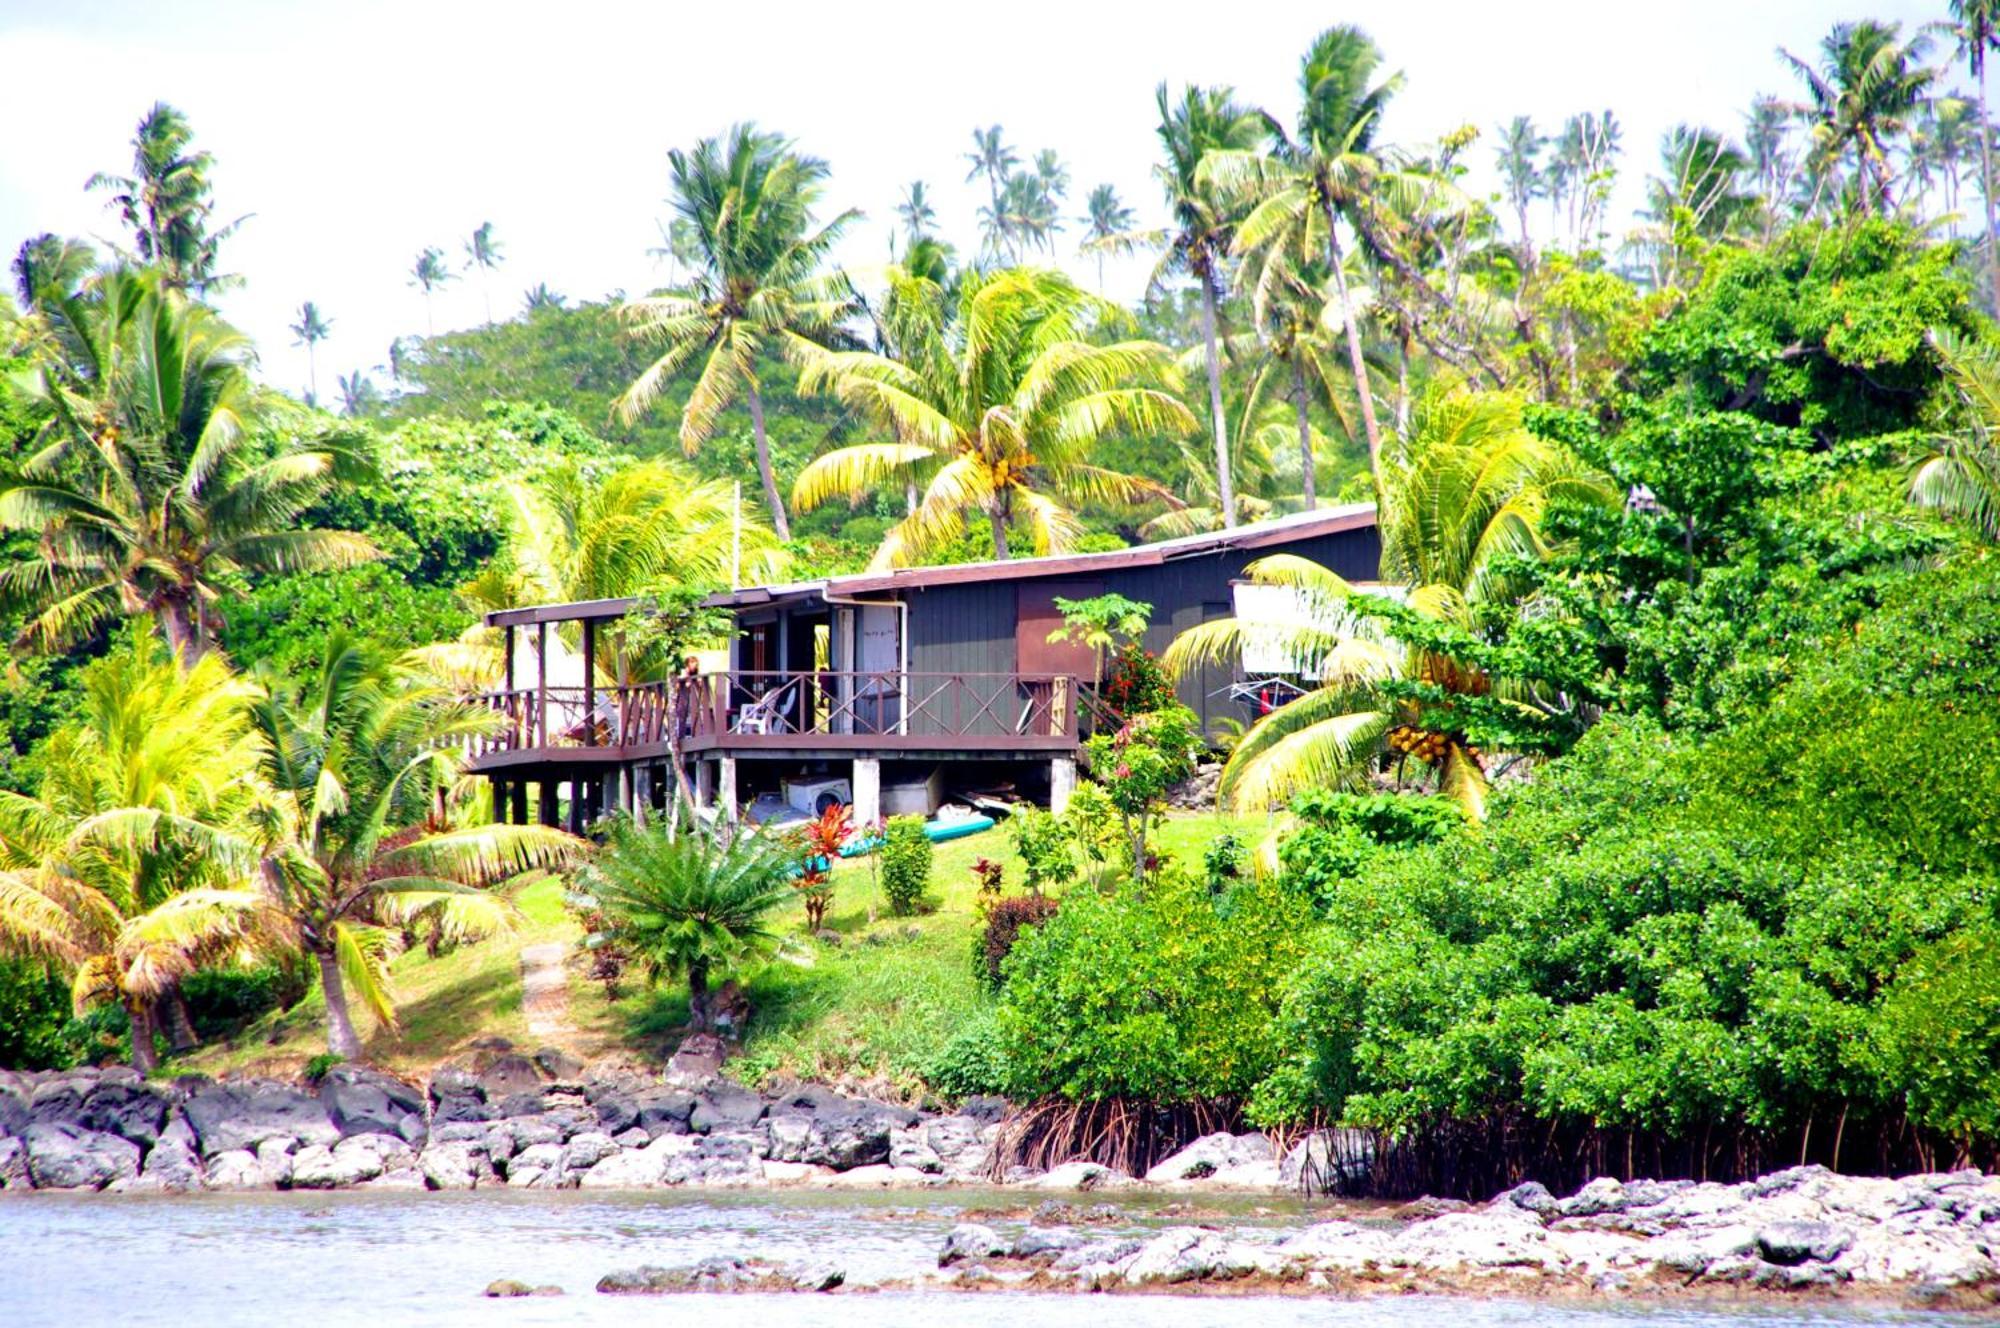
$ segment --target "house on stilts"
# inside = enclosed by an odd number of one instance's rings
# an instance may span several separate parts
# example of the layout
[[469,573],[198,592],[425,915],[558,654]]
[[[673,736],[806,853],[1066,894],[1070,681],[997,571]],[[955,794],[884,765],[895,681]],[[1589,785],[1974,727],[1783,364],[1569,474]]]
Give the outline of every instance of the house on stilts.
[[[932,813],[947,796],[983,789],[1062,808],[1075,781],[1080,746],[1098,712],[1089,647],[1047,639],[1063,622],[1055,601],[1115,593],[1153,606],[1143,645],[1156,654],[1187,627],[1237,613],[1246,565],[1279,552],[1308,558],[1355,582],[1375,580],[1381,552],[1372,505],[1322,509],[1208,533],[1107,552],[868,572],[729,591],[706,601],[733,618],[726,667],[622,687],[607,680],[600,645],[639,604],[626,598],[493,611],[485,621],[503,634],[507,686],[481,698],[506,720],[474,745],[469,772],[490,779],[502,818],[582,828],[604,812],[662,807],[677,783],[732,817],[761,794],[809,809],[829,799],[848,803],[864,825],[883,815]],[[1238,670],[1211,667],[1178,683],[1180,700],[1211,730],[1225,717],[1250,720],[1269,698]]]

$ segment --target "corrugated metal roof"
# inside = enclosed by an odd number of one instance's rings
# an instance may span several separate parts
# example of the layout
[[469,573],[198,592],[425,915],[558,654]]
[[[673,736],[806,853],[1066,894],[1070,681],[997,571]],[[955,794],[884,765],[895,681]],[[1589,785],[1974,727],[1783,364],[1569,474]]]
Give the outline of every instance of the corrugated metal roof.
[[[786,599],[830,595],[844,597],[962,583],[1077,575],[1151,565],[1232,549],[1260,549],[1295,540],[1373,527],[1376,518],[1374,504],[1358,504],[1291,514],[1222,531],[1203,533],[1106,552],[1058,555],[941,566],[904,568],[753,587],[710,595],[703,603],[713,607],[752,607]],[[637,603],[626,598],[548,605],[492,612],[485,619],[489,625],[502,626],[624,617]]]

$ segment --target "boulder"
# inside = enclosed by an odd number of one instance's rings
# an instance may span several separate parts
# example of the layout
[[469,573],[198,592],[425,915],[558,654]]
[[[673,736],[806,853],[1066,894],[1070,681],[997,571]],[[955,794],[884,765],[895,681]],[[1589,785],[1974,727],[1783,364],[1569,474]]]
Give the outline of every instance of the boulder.
[[1558,1213],[1561,1204],[1541,1182],[1528,1181],[1498,1195],[1489,1206],[1507,1205],[1529,1212],[1546,1219]]
[[330,1120],[343,1137],[372,1133],[397,1136],[411,1142],[406,1125],[413,1117],[422,1134],[426,1105],[424,1095],[398,1079],[364,1067],[342,1065],[331,1068],[318,1084],[318,1096]]
[[1009,1251],[1009,1243],[989,1226],[975,1223],[961,1223],[948,1232],[938,1257],[938,1267],[947,1267],[960,1262],[1003,1256]]
[[492,1118],[486,1103],[486,1093],[478,1077],[460,1068],[447,1066],[434,1073],[428,1086],[428,1095],[432,1104],[431,1123],[434,1130],[440,1125],[486,1121]]
[[268,1188],[270,1184],[256,1156],[247,1150],[231,1150],[210,1156],[207,1161],[205,1175],[207,1186],[213,1190],[246,1190]]
[[1392,1259],[1403,1266],[1448,1271],[1510,1267],[1543,1268],[1562,1259],[1550,1243],[1550,1234],[1535,1214],[1512,1207],[1453,1213],[1413,1224],[1391,1242]]
[[1170,1284],[1199,1280],[1235,1278],[1254,1272],[1276,1272],[1285,1262],[1265,1248],[1231,1241],[1216,1232],[1197,1227],[1175,1227],[1148,1240],[1124,1269],[1123,1278],[1129,1284],[1161,1283]]
[[578,1183],[584,1189],[647,1189],[665,1185],[670,1162],[678,1156],[695,1151],[699,1146],[695,1140],[683,1135],[666,1135],[637,1149],[629,1149],[603,1157],[582,1174]]
[[435,1190],[471,1190],[492,1175],[487,1155],[480,1145],[470,1142],[435,1143],[424,1149],[417,1162],[426,1187]]
[[565,1174],[562,1169],[562,1146],[554,1143],[530,1145],[508,1160],[505,1172],[508,1188],[557,1188],[562,1185]]
[[590,1170],[602,1160],[620,1152],[619,1146],[607,1135],[594,1131],[576,1134],[563,1148],[560,1165],[563,1171],[581,1173]]
[[203,1185],[203,1171],[193,1130],[182,1117],[176,1116],[167,1125],[146,1155],[141,1176],[159,1189],[176,1192],[200,1189]]
[[514,1298],[559,1296],[564,1294],[562,1287],[551,1285],[533,1285],[513,1279],[500,1279],[488,1284],[482,1294],[488,1298]]
[[845,1189],[894,1188],[920,1188],[940,1184],[942,1177],[911,1168],[879,1164],[871,1164],[840,1171],[814,1167],[820,1174],[814,1183],[822,1188]]
[[1091,1243],[1089,1238],[1071,1229],[1031,1227],[1013,1240],[1008,1250],[1009,1256],[1020,1259],[1052,1259]]
[[1161,1161],[1147,1171],[1144,1178],[1148,1183],[1161,1184],[1206,1179],[1228,1169],[1273,1160],[1274,1151],[1268,1138],[1260,1134],[1234,1135],[1224,1132],[1202,1137]]
[[583,1063],[574,1056],[558,1048],[544,1047],[534,1052],[531,1059],[537,1068],[550,1080],[561,1081],[574,1081],[583,1071]]
[[684,1089],[701,1089],[717,1078],[728,1053],[727,1045],[719,1038],[707,1033],[694,1033],[685,1038],[669,1059],[663,1078],[669,1086]]
[[24,1136],[27,1176],[36,1189],[101,1189],[119,1180],[129,1181],[139,1174],[141,1152],[137,1145],[117,1135],[84,1129],[71,1123],[35,1123],[28,1126]]
[[892,1167],[903,1168],[931,1174],[941,1173],[944,1169],[943,1158],[929,1143],[925,1126],[917,1125],[892,1132],[889,1138],[888,1161]]
[[506,1119],[525,1116],[537,1116],[543,1114],[548,1104],[542,1089],[537,1088],[509,1094],[503,1097],[488,1097],[488,1111],[494,1119]]
[[295,1151],[297,1146],[294,1140],[287,1138],[275,1138],[266,1140],[258,1145],[255,1154],[265,1185],[280,1187],[290,1184]]
[[707,1258],[690,1267],[668,1268],[652,1265],[609,1273],[599,1280],[595,1289],[604,1294],[675,1294],[689,1292],[733,1291],[753,1286],[766,1276],[741,1260],[726,1256]]
[[1826,1263],[1835,1260],[1853,1244],[1855,1235],[1849,1230],[1825,1222],[1779,1221],[1757,1229],[1755,1239],[1759,1257],[1772,1264],[1789,1267],[1811,1262]]
[[782,1274],[786,1281],[796,1290],[815,1293],[832,1291],[845,1283],[846,1275],[842,1266],[828,1259],[815,1259],[788,1267]]
[[146,1149],[157,1141],[164,1127],[170,1104],[168,1095],[153,1085],[107,1077],[95,1085],[81,1098],[75,1118],[77,1124],[87,1130],[117,1135]]
[[1030,1188],[1093,1191],[1129,1187],[1135,1183],[1132,1178],[1124,1173],[1097,1163],[1084,1161],[1072,1161],[1058,1166],[1026,1182]]
[[290,1184],[294,1189],[327,1189],[348,1187],[380,1177],[389,1172],[415,1168],[417,1158],[399,1135],[363,1134],[342,1139],[331,1148],[311,1144],[293,1157]]
[[[725,1188],[736,1188],[759,1184],[763,1178],[762,1151],[757,1140],[743,1135],[717,1134],[687,1141],[690,1145],[671,1153],[662,1179],[665,1184]],[[664,1136],[649,1147],[659,1147],[670,1139],[679,1140],[682,1136]]]
[[26,1166],[26,1145],[21,1139],[11,1136],[0,1136],[0,1190],[31,1188]]
[[1309,1194],[1331,1194],[1357,1184],[1366,1178],[1374,1162],[1374,1138],[1368,1132],[1354,1129],[1329,1129],[1310,1132],[1288,1151],[1279,1166],[1279,1182],[1282,1187],[1298,1189]]
[[890,1153],[890,1131],[895,1118],[866,1104],[845,1104],[811,1112],[788,1108],[765,1119],[772,1159],[828,1166],[840,1170],[886,1162]]
[[632,1097],[617,1093],[605,1093],[597,1097],[592,1104],[601,1128],[606,1133],[615,1136],[638,1125],[638,1105]]
[[652,1088],[634,1097],[636,1116],[634,1124],[648,1133],[649,1137],[656,1138],[663,1134],[684,1134],[689,1132],[690,1121],[697,1104],[697,1098],[691,1093],[665,1088]]
[[330,1146],[342,1136],[319,1099],[283,1085],[265,1081],[250,1081],[241,1083],[208,1085],[191,1094],[181,1109],[194,1131],[202,1154],[209,1157],[224,1151],[253,1150],[267,1140],[278,1139]]
[[0,1082],[0,1137],[18,1137],[32,1120],[29,1105],[31,1090],[10,1082]]
[[706,1087],[695,1099],[690,1115],[690,1128],[697,1133],[745,1130],[761,1121],[766,1114],[767,1104],[760,1096],[743,1087],[724,1081],[719,1081]]

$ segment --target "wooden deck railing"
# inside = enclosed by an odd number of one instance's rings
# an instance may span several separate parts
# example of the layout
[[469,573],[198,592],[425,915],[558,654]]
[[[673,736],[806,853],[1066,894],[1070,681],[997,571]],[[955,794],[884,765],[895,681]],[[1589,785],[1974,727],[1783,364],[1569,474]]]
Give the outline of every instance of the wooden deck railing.
[[665,744],[672,733],[687,748],[764,748],[824,745],[917,748],[964,740],[989,749],[1074,743],[1081,728],[1087,732],[1098,707],[1073,675],[1000,673],[801,672],[735,671],[628,686],[530,688],[482,694],[476,699],[504,716],[499,728],[475,742],[474,757],[542,749],[615,748]]

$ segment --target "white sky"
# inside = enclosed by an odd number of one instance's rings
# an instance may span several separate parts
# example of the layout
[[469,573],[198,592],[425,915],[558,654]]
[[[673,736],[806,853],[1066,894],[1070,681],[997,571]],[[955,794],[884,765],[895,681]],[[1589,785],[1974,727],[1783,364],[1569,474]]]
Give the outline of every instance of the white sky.
[[[334,373],[381,364],[392,336],[424,330],[424,302],[407,277],[418,250],[433,243],[461,264],[463,237],[490,219],[505,252],[491,292],[496,316],[511,315],[538,280],[575,299],[643,290],[666,275],[646,254],[667,211],[665,152],[745,118],[784,132],[833,166],[829,203],[867,212],[843,256],[857,265],[881,259],[903,184],[922,177],[935,189],[944,238],[971,252],[984,185],[964,183],[971,128],[999,122],[1024,158],[1052,146],[1070,163],[1072,217],[1093,185],[1108,180],[1149,225],[1159,220],[1152,93],[1158,81],[1224,83],[1289,120],[1299,56],[1318,29],[1343,20],[1366,26],[1409,82],[1383,124],[1386,140],[1416,146],[1468,121],[1487,133],[1470,157],[1488,187],[1494,126],[1524,112],[1549,132],[1570,112],[1611,107],[1626,127],[1621,225],[1666,128],[1683,120],[1736,130],[1753,94],[1794,90],[1774,48],[1808,54],[1833,22],[1866,15],[1918,23],[1942,16],[1942,1],[1688,0],[1661,6],[1622,0],[1445,0],[1370,9],[1348,4],[1019,1],[990,4],[755,1],[733,5],[305,0],[0,0],[0,243],[8,260],[23,238],[42,231],[110,238],[120,229],[102,198],[81,188],[95,170],[128,171],[132,128],[155,98],[180,106],[215,157],[219,213],[255,213],[224,251],[224,267],[249,279],[220,303],[259,346],[267,378],[301,391],[307,366],[286,328],[308,298],[335,324],[319,353],[321,397],[334,398]],[[483,321],[479,283],[468,276],[436,299],[439,330]],[[1110,294],[1136,295],[1145,265],[1134,260],[1113,271]],[[1058,253],[1083,278],[1095,268],[1073,257],[1074,226]]]

